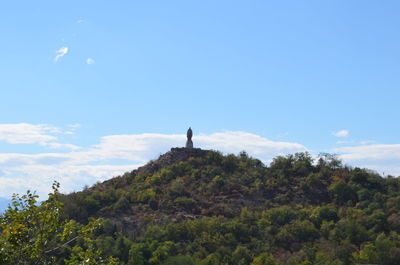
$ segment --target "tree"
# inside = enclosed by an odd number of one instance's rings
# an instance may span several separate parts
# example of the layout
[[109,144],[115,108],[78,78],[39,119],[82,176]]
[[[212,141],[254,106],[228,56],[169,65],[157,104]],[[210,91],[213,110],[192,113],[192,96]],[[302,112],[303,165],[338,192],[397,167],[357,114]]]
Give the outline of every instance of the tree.
[[129,254],[128,265],[144,265],[145,263],[145,259],[143,251],[144,247],[142,244],[134,243],[133,245],[132,243],[130,250],[129,249]]
[[241,265],[245,265],[250,264],[251,260],[252,260],[250,251],[244,246],[238,246],[232,254],[232,261],[236,264]]
[[338,155],[326,153],[323,153],[319,154],[318,166],[321,167],[327,167],[333,169],[337,169],[343,167],[342,162],[338,157]]
[[255,258],[251,264],[252,265],[274,265],[275,263],[273,258],[270,254],[266,253],[262,253],[262,254]]
[[[56,181],[52,187],[53,191],[49,195],[49,199],[39,204],[37,195],[28,191],[26,195],[21,196],[13,195],[11,204],[8,208],[0,217],[0,244],[1,248],[0,257],[0,264],[18,264],[22,265],[41,264],[53,264],[60,259],[57,254],[63,251],[69,253],[64,261],[69,265],[82,264],[88,265],[93,264],[118,264],[114,258],[103,259],[100,251],[94,247],[94,242],[91,237],[93,232],[99,227],[101,221],[92,219],[87,225],[83,226],[73,221],[62,220],[62,204],[59,200],[59,185]],[[79,239],[80,244],[76,244]]]
[[334,182],[327,188],[335,202],[340,205],[343,205],[349,201],[353,203],[357,201],[357,195],[351,186],[343,180],[339,180]]

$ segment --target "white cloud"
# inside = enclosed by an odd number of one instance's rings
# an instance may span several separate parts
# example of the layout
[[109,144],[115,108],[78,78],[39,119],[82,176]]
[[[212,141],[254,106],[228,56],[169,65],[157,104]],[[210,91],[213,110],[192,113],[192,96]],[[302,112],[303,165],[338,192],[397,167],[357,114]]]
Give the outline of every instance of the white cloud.
[[70,144],[63,144],[56,142],[59,139],[54,135],[60,134],[67,133],[56,127],[44,124],[37,124],[39,125],[24,123],[18,123],[16,124],[0,124],[0,141],[4,141],[11,144],[37,144],[48,147],[53,148],[58,148],[77,149],[80,147]]
[[0,124],[0,139],[9,143],[16,144],[32,144],[34,143],[43,144],[47,142],[56,140],[55,136],[48,134],[51,133],[57,133],[60,131],[55,127],[41,124],[35,125],[24,123],[19,123],[17,124]]
[[350,160],[371,159],[387,159],[391,158],[400,159],[400,144],[375,144],[371,145],[367,145],[355,146],[336,148],[332,151],[343,153],[342,157]]
[[95,63],[95,60],[94,59],[89,57],[88,59],[87,57],[86,64],[90,65]]
[[[65,144],[54,142],[48,142],[50,143],[45,143],[44,146],[46,146],[50,148],[57,149],[64,148],[73,150],[77,150],[81,148],[81,147],[71,144]],[[70,132],[66,132],[69,134],[70,134]]]
[[341,131],[334,132],[333,135],[337,137],[348,137],[349,135],[349,131],[347,130],[339,130]]
[[7,170],[5,175],[0,175],[0,196],[8,198],[14,192],[22,194],[26,192],[26,190],[35,190],[39,195],[43,196],[47,194],[50,190],[51,185],[55,180],[61,182],[61,192],[69,192],[82,189],[84,185],[91,185],[97,182],[106,180],[113,176],[117,176],[123,172],[131,171],[133,168],[137,168],[140,164],[116,165],[65,165],[61,166],[57,165],[47,165],[35,164],[33,165],[26,165],[18,169]]
[[335,152],[340,153],[340,157],[347,163],[354,166],[363,167],[379,171],[377,172],[380,173],[386,172],[387,174],[400,175],[400,144],[371,144],[369,145],[364,145],[352,146],[336,148],[331,151]]
[[68,53],[69,49],[68,47],[63,47],[59,49],[56,52],[56,56],[54,58],[54,62],[57,62],[60,58],[64,56]]
[[[167,151],[172,147],[184,146],[186,139],[186,135],[166,134],[149,134],[123,135],[113,135],[101,137],[99,144],[84,148],[76,149],[66,153],[48,153],[36,154],[0,153],[0,163],[3,173],[0,177],[0,197],[7,197],[13,192],[21,193],[28,189],[37,190],[39,194],[47,194],[53,180],[60,181],[63,191],[67,192],[80,189],[86,184],[92,184],[134,169],[150,160]],[[200,147],[204,149],[213,149],[222,151],[226,153],[237,153],[244,150],[267,163],[277,155],[282,155],[307,150],[304,146],[298,143],[280,142],[274,142],[254,134],[243,132],[228,132],[205,135],[195,135],[193,139],[195,147]]]

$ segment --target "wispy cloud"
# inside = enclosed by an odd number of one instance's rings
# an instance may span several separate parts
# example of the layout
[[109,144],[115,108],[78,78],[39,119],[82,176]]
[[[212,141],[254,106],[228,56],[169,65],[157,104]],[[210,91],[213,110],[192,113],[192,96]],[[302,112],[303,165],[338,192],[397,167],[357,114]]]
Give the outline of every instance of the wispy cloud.
[[59,49],[56,52],[56,56],[54,58],[54,62],[57,62],[60,58],[64,56],[68,53],[69,49],[68,47],[63,47]]
[[333,149],[333,151],[343,153],[342,157],[349,160],[361,160],[374,159],[372,160],[379,159],[395,159],[400,162],[400,144],[373,144],[371,145],[362,145],[358,146],[342,147]]
[[43,144],[47,142],[53,141],[57,139],[55,136],[51,135],[53,133],[59,133],[60,131],[59,129],[53,126],[46,125],[42,124],[36,125],[24,123],[20,123],[16,124],[0,124],[0,140],[2,140],[12,144]]
[[62,144],[57,142],[58,138],[56,135],[61,134],[68,133],[58,128],[50,125],[42,124],[38,124],[18,123],[16,124],[0,124],[0,141],[4,141],[11,144],[37,144],[42,146],[46,146],[52,148],[57,148],[80,149],[76,146],[71,144]]
[[344,137],[348,137],[349,135],[349,131],[347,130],[341,130],[333,133],[334,136],[343,138]]
[[89,57],[88,59],[87,57],[86,64],[90,65],[95,63],[95,60],[94,59]]
[[76,130],[80,128],[81,126],[80,124],[76,123],[74,124],[70,124],[66,126],[70,129],[66,131],[65,130],[65,134],[75,134]]

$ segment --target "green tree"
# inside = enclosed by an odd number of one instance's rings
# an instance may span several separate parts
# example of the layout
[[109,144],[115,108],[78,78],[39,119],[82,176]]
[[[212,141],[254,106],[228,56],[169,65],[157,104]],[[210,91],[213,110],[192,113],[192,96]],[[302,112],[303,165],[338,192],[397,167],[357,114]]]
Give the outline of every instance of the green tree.
[[250,264],[253,265],[274,265],[275,263],[273,258],[270,254],[266,253],[262,253],[262,254],[255,258],[254,258],[252,263]]
[[[114,258],[103,259],[100,251],[94,247],[94,240],[90,237],[100,224],[100,220],[92,220],[85,226],[80,225],[74,221],[66,221],[61,218],[62,212],[62,204],[59,200],[59,184],[55,182],[52,187],[53,191],[49,195],[49,199],[39,204],[37,200],[38,196],[28,191],[26,195],[21,196],[13,195],[11,204],[8,208],[0,217],[0,244],[1,248],[0,257],[0,264],[16,264],[20,265],[43,264],[54,264],[58,260],[57,253],[62,250],[69,250],[65,261],[67,265],[83,264],[87,265],[94,264],[118,264]],[[78,239],[82,245],[75,244]],[[70,245],[75,245],[71,250]]]
[[234,263],[235,264],[242,265],[246,265],[250,264],[251,260],[252,260],[251,256],[251,252],[244,246],[238,246],[232,254],[232,259]]
[[357,195],[350,185],[348,185],[345,181],[341,180],[332,183],[328,188],[328,190],[333,198],[337,204],[342,205],[348,202],[349,201],[353,202],[353,203],[357,201]]
[[134,243],[133,245],[132,243],[130,250],[129,249],[129,254],[128,265],[144,265],[145,263],[144,253],[144,249],[143,245],[138,243]]

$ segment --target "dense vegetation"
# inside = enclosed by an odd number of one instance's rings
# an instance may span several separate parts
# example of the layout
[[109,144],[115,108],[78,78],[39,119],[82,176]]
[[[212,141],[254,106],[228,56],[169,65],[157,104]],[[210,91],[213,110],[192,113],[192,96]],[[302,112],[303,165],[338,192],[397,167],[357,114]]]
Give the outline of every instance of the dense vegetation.
[[[277,264],[400,264],[400,180],[391,176],[384,178],[369,170],[344,166],[335,156],[323,155],[315,162],[308,153],[299,153],[285,157],[277,156],[268,167],[244,153],[237,155],[224,155],[214,151],[175,149],[142,168],[76,193],[63,196],[61,200],[64,205],[64,219],[77,221],[84,225],[89,223],[90,216],[105,220],[92,237],[92,246],[106,257],[114,257],[122,264],[136,265],[179,264],[235,264],[248,265]],[[73,242],[68,247],[73,249]]]

